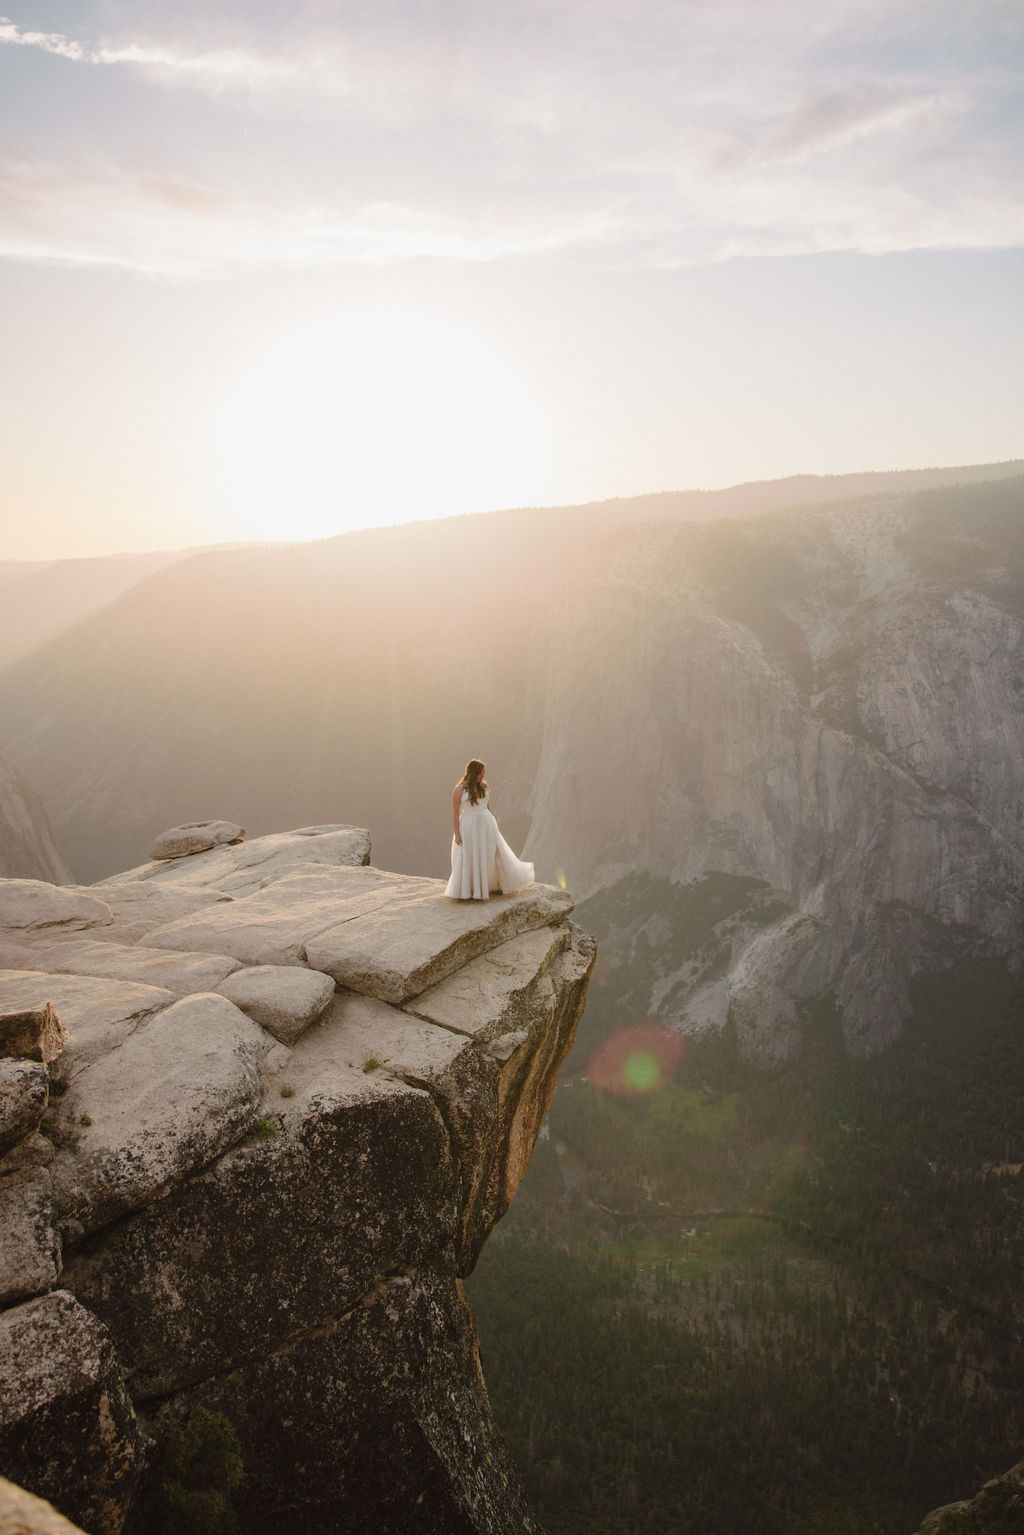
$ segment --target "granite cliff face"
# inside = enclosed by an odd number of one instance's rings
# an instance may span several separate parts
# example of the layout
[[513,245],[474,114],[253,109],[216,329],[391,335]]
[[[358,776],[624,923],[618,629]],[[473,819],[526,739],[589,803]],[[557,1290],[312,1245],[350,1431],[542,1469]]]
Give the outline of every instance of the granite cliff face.
[[801,1000],[835,993],[854,1049],[878,1049],[899,1032],[911,976],[967,952],[1019,956],[1024,897],[1024,833],[1019,788],[1024,736],[1024,551],[1020,534],[1024,481],[973,493],[971,516],[952,493],[782,515],[720,529],[646,529],[613,538],[577,568],[577,590],[554,635],[544,728],[532,791],[529,854],[542,864],[558,855],[581,897],[612,887],[638,870],[683,886],[712,870],[765,882],[774,894],[774,919],[735,924],[714,975],[688,962],[674,970],[670,942],[659,939],[660,912],[637,907],[631,942],[643,931],[661,964],[656,1005],[681,1027],[721,1025],[731,1016],[748,1051],[766,1060],[784,1057],[797,1047]]
[[351,827],[321,826],[163,859],[90,888],[0,880],[0,1353],[0,1470],[95,1535],[189,1529],[190,1498],[230,1500],[245,1531],[528,1531],[537,1527],[489,1412],[472,1319],[459,1285],[520,1182],[584,1002],[594,945],[570,923],[571,898],[548,886],[465,906],[444,899],[442,882],[388,874],[370,866],[368,835]]
[[36,878],[60,883],[71,880],[72,874],[55,841],[41,803],[16,776],[5,761],[0,756],[0,878]]

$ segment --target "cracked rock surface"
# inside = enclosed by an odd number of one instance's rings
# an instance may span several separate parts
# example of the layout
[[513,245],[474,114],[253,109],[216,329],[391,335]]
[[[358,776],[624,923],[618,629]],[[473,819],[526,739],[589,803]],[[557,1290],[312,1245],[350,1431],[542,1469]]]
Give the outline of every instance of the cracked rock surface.
[[[142,867],[86,892],[26,893],[41,925],[0,924],[0,1013],[51,1006],[67,1031],[64,1053],[47,1064],[7,1063],[12,1086],[31,1100],[0,1169],[0,1268],[4,1324],[33,1369],[10,1385],[13,1416],[0,1420],[0,1462],[13,1478],[95,1535],[147,1535],[147,1510],[170,1433],[215,1413],[240,1451],[244,1474],[233,1496],[238,1523],[251,1535],[303,1535],[311,1529],[526,1532],[537,1528],[490,1412],[461,1284],[523,1175],[584,1001],[595,946],[570,923],[571,897],[542,885],[485,903],[448,901],[442,883],[370,868],[366,833],[332,826],[228,845]],[[25,1426],[39,1412],[55,1440],[63,1423],[89,1462],[46,1459]],[[71,1402],[66,1367],[88,1333],[96,1382]],[[18,909],[11,889],[0,912]]]

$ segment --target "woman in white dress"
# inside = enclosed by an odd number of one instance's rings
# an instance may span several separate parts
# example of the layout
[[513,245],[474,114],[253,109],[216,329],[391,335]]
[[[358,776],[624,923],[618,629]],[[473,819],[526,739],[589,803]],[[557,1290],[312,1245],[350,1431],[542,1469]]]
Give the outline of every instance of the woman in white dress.
[[534,865],[518,859],[502,836],[489,806],[489,791],[484,777],[485,765],[480,759],[471,759],[453,792],[452,803],[454,833],[451,851],[452,870],[445,894],[456,899],[487,900],[491,892],[510,894],[534,882]]

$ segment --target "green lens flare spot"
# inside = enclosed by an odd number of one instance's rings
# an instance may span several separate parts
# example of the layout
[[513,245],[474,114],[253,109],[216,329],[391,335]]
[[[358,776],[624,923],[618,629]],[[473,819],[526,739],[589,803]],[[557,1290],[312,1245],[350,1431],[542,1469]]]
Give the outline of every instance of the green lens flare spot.
[[629,1087],[640,1092],[652,1091],[658,1084],[662,1073],[658,1062],[653,1055],[645,1051],[635,1051],[627,1057],[624,1066],[624,1078]]

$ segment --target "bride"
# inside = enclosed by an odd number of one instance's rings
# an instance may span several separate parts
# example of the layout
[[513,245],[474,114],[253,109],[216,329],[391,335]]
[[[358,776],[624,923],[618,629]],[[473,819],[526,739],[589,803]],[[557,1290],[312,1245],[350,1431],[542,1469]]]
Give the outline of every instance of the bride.
[[451,851],[452,872],[444,894],[452,898],[487,900],[490,893],[500,889],[506,895],[534,882],[534,865],[520,861],[503,838],[489,806],[489,792],[485,777],[485,763],[478,759],[471,759],[466,765],[465,772],[453,789],[452,804],[454,833]]

